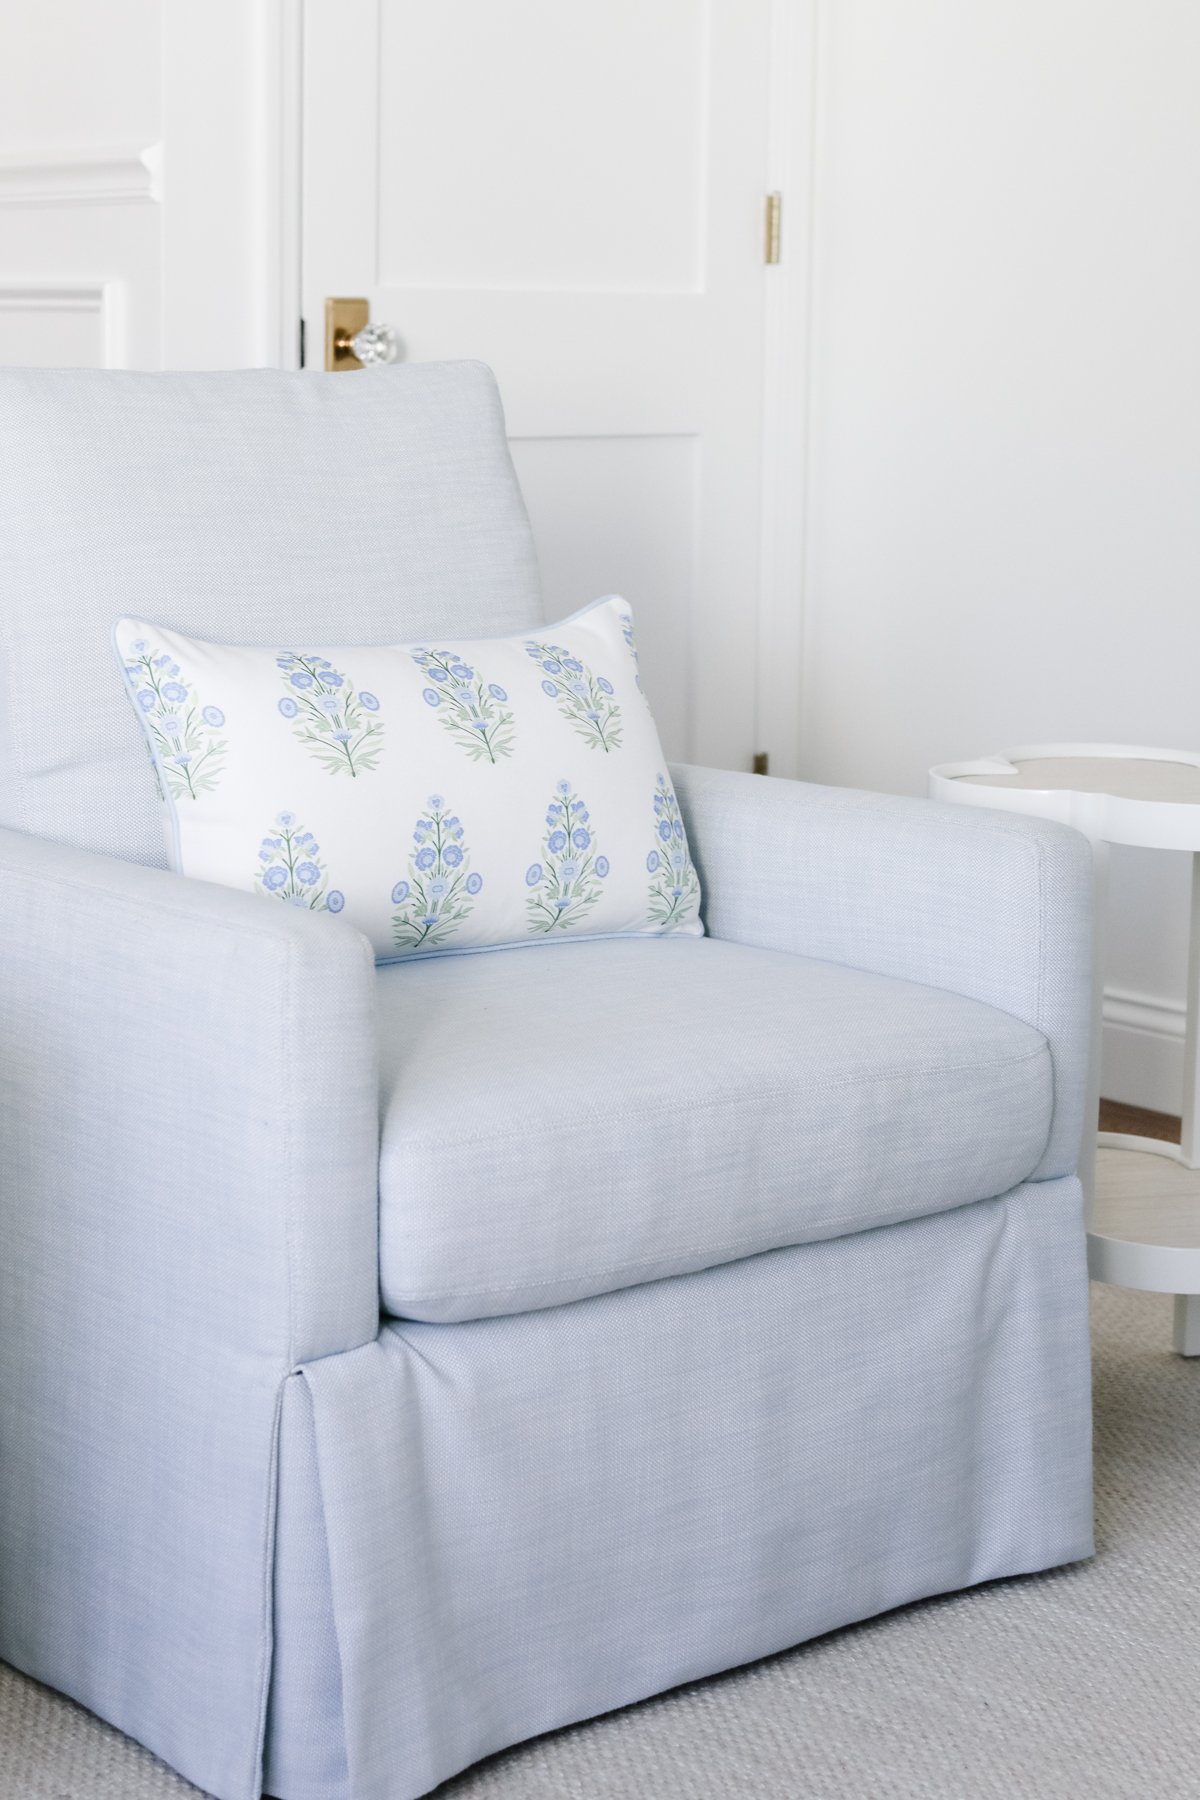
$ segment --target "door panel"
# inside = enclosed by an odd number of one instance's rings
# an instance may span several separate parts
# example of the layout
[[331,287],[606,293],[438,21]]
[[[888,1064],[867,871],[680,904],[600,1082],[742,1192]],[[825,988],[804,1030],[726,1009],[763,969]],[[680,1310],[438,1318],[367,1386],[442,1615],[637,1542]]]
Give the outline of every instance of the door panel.
[[408,359],[479,357],[496,370],[539,547],[552,617],[609,590],[623,592],[635,610],[647,684],[670,754],[747,769],[754,751],[761,502],[764,281],[762,223],[767,171],[770,0],[508,0],[308,0],[305,21],[304,305],[312,344],[327,294],[366,294],[375,319],[395,324]]
[[450,6],[391,2],[381,9],[380,87],[388,102],[380,117],[380,284],[562,290],[695,290],[702,275],[704,8],[688,0],[608,0],[597,8],[546,0],[453,0]]
[[0,365],[51,368],[101,368],[109,366],[115,327],[115,312],[119,302],[116,284],[56,282],[12,282],[0,279]]

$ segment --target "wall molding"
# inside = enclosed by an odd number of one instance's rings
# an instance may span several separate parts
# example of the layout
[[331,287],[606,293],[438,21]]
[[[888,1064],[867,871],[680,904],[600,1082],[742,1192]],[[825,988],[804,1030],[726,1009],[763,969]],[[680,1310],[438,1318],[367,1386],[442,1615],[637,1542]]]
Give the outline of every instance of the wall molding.
[[64,205],[86,205],[160,201],[160,145],[146,146],[105,146],[41,148],[0,153],[0,206],[40,207]]
[[1103,1002],[1103,1021],[1105,1025],[1138,1030],[1183,1044],[1186,1028],[1186,1010],[1182,1001],[1167,1000],[1132,990],[1106,987]]
[[0,311],[40,311],[101,312],[104,304],[104,283],[4,281],[0,282]]
[[125,368],[124,289],[122,282],[108,279],[56,278],[39,279],[0,278],[0,312],[49,312],[94,313],[100,318],[105,369]]

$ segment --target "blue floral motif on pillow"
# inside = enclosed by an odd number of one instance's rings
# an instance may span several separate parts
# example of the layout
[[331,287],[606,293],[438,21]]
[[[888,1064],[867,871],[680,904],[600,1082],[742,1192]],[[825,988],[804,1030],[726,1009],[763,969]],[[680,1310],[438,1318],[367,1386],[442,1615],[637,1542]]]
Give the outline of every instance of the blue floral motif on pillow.
[[262,893],[307,910],[325,910],[336,914],[344,908],[345,900],[340,890],[328,888],[325,870],[320,857],[320,847],[313,833],[299,826],[294,812],[282,811],[276,817],[274,829],[263,837],[258,854],[259,867],[255,875],[256,883]]
[[175,659],[143,638],[134,642],[124,668],[148,732],[152,752],[174,799],[197,799],[201,793],[211,791],[219,781],[227,745],[217,734],[225,724],[225,713],[214,704],[201,705]]
[[699,883],[690,855],[685,830],[675,794],[663,774],[658,773],[653,801],[655,828],[654,846],[648,854],[645,864],[650,875],[650,916],[661,929],[671,929],[692,919],[698,910],[700,894]]
[[601,897],[601,884],[611,871],[608,858],[597,853],[594,830],[588,809],[569,781],[560,780],[546,812],[541,861],[531,864],[526,874],[526,886],[533,889],[526,901],[530,932],[548,933],[557,930],[567,930],[583,921]]
[[276,659],[286,691],[278,703],[279,713],[295,726],[294,734],[331,774],[348,774],[352,779],[377,765],[382,749],[383,724],[377,716],[380,702],[370,690],[355,690],[346,675],[335,668],[329,660],[313,653],[281,652]]
[[556,702],[561,714],[590,746],[608,752],[618,749],[622,744],[621,710],[614,697],[614,685],[608,677],[596,674],[568,647],[537,641],[528,641],[525,647],[527,653],[543,672],[541,687],[546,696]]
[[408,861],[408,877],[396,883],[390,895],[394,906],[393,931],[396,946],[411,952],[441,948],[473,911],[475,900],[484,885],[481,875],[471,869],[469,855],[464,844],[464,829],[457,815],[449,811],[441,795],[432,795],[413,831],[413,848]]
[[421,696],[427,705],[437,710],[442,726],[473,761],[487,760],[492,764],[512,754],[514,738],[513,713],[505,708],[509,693],[498,683],[484,681],[456,651],[418,648],[412,652],[412,659],[429,681]]

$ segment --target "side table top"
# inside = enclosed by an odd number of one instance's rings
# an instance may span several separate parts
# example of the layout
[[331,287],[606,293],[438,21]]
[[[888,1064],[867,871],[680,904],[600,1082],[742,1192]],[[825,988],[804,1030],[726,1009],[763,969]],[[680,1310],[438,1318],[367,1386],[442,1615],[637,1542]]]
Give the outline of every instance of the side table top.
[[1060,743],[1023,746],[971,761],[938,765],[929,772],[931,798],[1035,814],[1073,825],[1094,840],[1145,847],[1200,851],[1200,753],[1138,746]]

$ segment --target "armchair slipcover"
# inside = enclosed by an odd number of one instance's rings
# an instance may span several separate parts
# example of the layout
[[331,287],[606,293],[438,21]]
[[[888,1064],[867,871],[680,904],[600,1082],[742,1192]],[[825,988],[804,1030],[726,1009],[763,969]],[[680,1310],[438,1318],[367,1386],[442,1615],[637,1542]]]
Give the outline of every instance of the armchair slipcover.
[[[352,927],[167,873],[149,777],[106,640],[121,611],[232,641],[383,641],[518,629],[540,617],[534,556],[490,375],[469,364],[415,366],[359,377],[0,374],[0,1057],[0,1655],[133,1735],[221,1800],[410,1800],[489,1751],[926,1595],[1087,1555],[1091,1545],[1086,1289],[1078,1180],[1089,984],[1087,846],[1073,833],[1032,820],[682,767],[673,771],[706,899],[706,940],[563,945],[378,970]],[[589,1020],[586,1046],[555,1027],[548,963]]]

